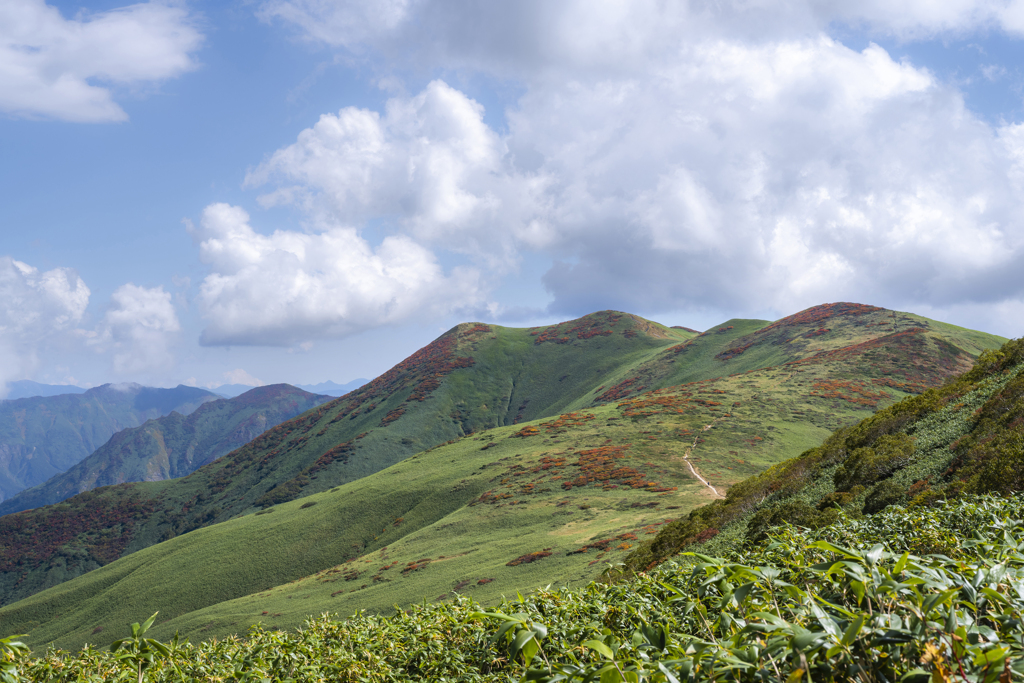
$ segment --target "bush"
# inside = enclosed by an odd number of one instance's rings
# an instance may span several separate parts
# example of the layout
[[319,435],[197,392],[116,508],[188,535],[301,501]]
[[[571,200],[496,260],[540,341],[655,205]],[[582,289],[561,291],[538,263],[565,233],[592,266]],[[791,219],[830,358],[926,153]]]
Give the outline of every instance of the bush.
[[864,447],[854,450],[836,472],[833,481],[837,491],[848,491],[857,485],[866,486],[888,477],[911,462],[914,452],[914,440],[904,433],[881,435],[875,442],[873,447]]
[[770,529],[786,524],[812,529],[820,528],[833,523],[839,518],[840,512],[837,508],[831,507],[820,510],[801,500],[791,500],[774,507],[761,509],[754,514],[748,523],[746,538],[750,542],[755,543],[763,541],[768,535]]
[[884,510],[887,506],[899,504],[904,502],[907,496],[907,490],[890,479],[880,483],[873,488],[866,498],[863,510],[864,514],[873,514]]

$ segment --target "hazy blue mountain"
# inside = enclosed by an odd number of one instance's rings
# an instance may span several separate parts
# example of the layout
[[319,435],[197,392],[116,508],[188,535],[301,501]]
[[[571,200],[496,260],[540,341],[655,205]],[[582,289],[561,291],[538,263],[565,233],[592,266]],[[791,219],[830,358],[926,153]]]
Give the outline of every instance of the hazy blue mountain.
[[88,389],[71,385],[54,385],[40,383],[29,380],[18,380],[7,383],[8,394],[3,398],[10,400],[33,397],[47,397],[65,394],[82,394]]
[[76,394],[64,394],[46,397],[32,397],[0,401],[0,502],[27,488],[40,484],[75,465],[102,445],[114,434],[126,428],[139,426],[148,420],[167,415],[173,411],[187,415],[204,403],[219,399],[216,395],[206,390],[181,385],[171,389],[144,387],[137,384],[107,384]]
[[359,378],[344,384],[338,384],[332,381],[327,381],[312,385],[308,384],[297,384],[296,386],[308,392],[324,395],[339,397],[364,385],[370,380],[363,378]]
[[[332,381],[327,381],[316,384],[295,384],[291,385],[308,392],[335,397],[339,397],[366,384],[368,380],[363,378],[359,378],[345,384],[339,384]],[[213,392],[226,398],[232,398],[253,389],[254,387],[241,384],[225,384],[212,389]]]
[[27,489],[0,503],[0,515],[56,503],[69,497],[98,487],[136,481],[157,481],[186,475],[252,440],[267,430],[312,408],[331,400],[330,396],[313,394],[285,384],[257,387],[237,397],[207,402],[186,417],[176,411],[138,426],[120,431],[90,455],[66,471],[37,486]]

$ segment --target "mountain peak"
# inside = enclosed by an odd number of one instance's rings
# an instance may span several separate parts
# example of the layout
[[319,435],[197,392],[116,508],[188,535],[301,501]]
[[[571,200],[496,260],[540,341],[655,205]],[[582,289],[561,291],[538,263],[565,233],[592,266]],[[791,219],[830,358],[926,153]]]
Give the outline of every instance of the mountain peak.
[[551,325],[529,328],[530,334],[535,337],[535,345],[550,342],[562,344],[577,340],[585,340],[591,338],[621,334],[629,338],[641,335],[660,340],[686,337],[673,329],[634,314],[611,310],[603,310],[586,315],[579,318]]
[[888,309],[870,305],[848,302],[837,302],[817,305],[778,320],[768,326],[764,330],[791,325],[807,324],[821,322],[838,317],[849,316],[860,316],[879,312],[886,313]]

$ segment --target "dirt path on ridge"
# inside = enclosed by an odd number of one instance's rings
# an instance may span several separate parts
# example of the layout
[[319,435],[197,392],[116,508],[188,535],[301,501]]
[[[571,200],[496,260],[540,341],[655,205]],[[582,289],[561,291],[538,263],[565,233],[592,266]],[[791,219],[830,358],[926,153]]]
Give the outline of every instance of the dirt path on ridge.
[[[694,438],[693,443],[686,450],[683,457],[684,461],[695,478],[708,487],[713,494],[720,498],[725,498],[724,494],[719,493],[715,487],[711,485],[709,481],[702,477],[689,459],[690,455],[697,446],[699,435]],[[702,433],[711,429],[714,423],[703,426]],[[719,421],[725,418],[719,418],[715,421]]]

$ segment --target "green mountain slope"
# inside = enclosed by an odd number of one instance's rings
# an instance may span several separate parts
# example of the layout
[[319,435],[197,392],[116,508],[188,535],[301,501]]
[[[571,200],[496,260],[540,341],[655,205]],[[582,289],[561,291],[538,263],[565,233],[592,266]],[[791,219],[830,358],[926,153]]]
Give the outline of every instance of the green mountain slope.
[[1007,494],[1024,491],[1024,338],[983,354],[972,369],[949,383],[882,410],[854,426],[835,431],[824,443],[731,488],[725,499],[696,510],[660,531],[658,535],[628,556],[627,565],[635,571],[651,567],[687,547],[713,538],[712,546],[733,547],[745,540],[760,540],[771,527],[787,522],[815,529],[830,524],[842,514],[855,517],[876,512],[891,504],[923,506],[969,494],[990,493]]
[[[259,620],[277,626],[297,626],[307,614],[324,611],[382,610],[423,599],[447,599],[455,589],[486,601],[548,583],[575,583],[593,578],[605,563],[625,558],[643,540],[687,512],[730,491],[732,485],[820,442],[838,425],[853,423],[920,386],[950,376],[972,352],[950,343],[931,326],[906,333],[870,324],[869,317],[846,344],[823,349],[809,344],[805,355],[775,366],[732,374],[736,360],[717,359],[726,376],[652,390],[613,403],[595,399],[615,383],[603,382],[565,406],[592,405],[563,415],[478,432],[419,454],[374,475],[202,529],[130,555],[79,578],[0,609],[0,619],[30,633],[32,642],[68,645],[104,641],[111,628],[159,609],[168,620],[156,632],[166,635],[176,629],[197,637],[238,632]],[[458,394],[478,411],[448,412],[449,420],[473,420],[487,410],[512,423],[520,412],[515,400],[469,403],[472,394],[495,395],[494,386],[517,390],[488,374]],[[717,358],[738,339],[756,332],[734,322],[697,337],[685,350],[695,358]],[[27,539],[12,556],[26,557],[40,528],[31,515],[12,515],[0,522],[23,525],[3,537]],[[497,368],[510,354],[495,353],[478,342],[473,366],[452,371],[445,380],[464,379],[486,361]],[[627,379],[678,342],[671,343],[603,375]],[[130,497],[119,489],[105,489],[85,509],[120,509]],[[134,499],[140,522],[152,515],[142,497]],[[77,514],[73,498],[62,508],[69,519]],[[189,579],[195,567],[203,567],[204,582]],[[877,310],[857,315],[891,318],[891,312]],[[505,332],[491,327],[490,337]]]
[[83,393],[0,401],[0,502],[22,490],[42,483],[51,477],[65,471],[94,451],[120,430],[140,425],[144,422],[176,411],[187,415],[205,402],[219,399],[213,393],[193,387],[179,386],[173,389],[150,388],[137,385],[108,385],[87,390]]
[[89,456],[63,473],[55,476],[41,485],[25,490],[0,504],[0,516],[59,502],[73,495],[99,487],[127,482],[164,480],[184,476],[248,442],[268,429],[327,401],[332,397],[312,394],[284,383],[256,388],[234,398],[207,402],[186,416],[176,412],[147,422],[139,427],[122,430]]
[[457,326],[364,387],[267,431],[249,444],[172,483],[143,482],[120,485],[83,498],[74,497],[62,504],[0,518],[0,605],[78,575],[128,553],[243,513],[317,492],[375,473],[413,454],[470,432],[564,410],[573,402],[586,403],[588,391],[661,350],[692,337],[692,332],[673,330],[627,314],[601,312],[556,327],[559,336],[541,331],[473,324]]

